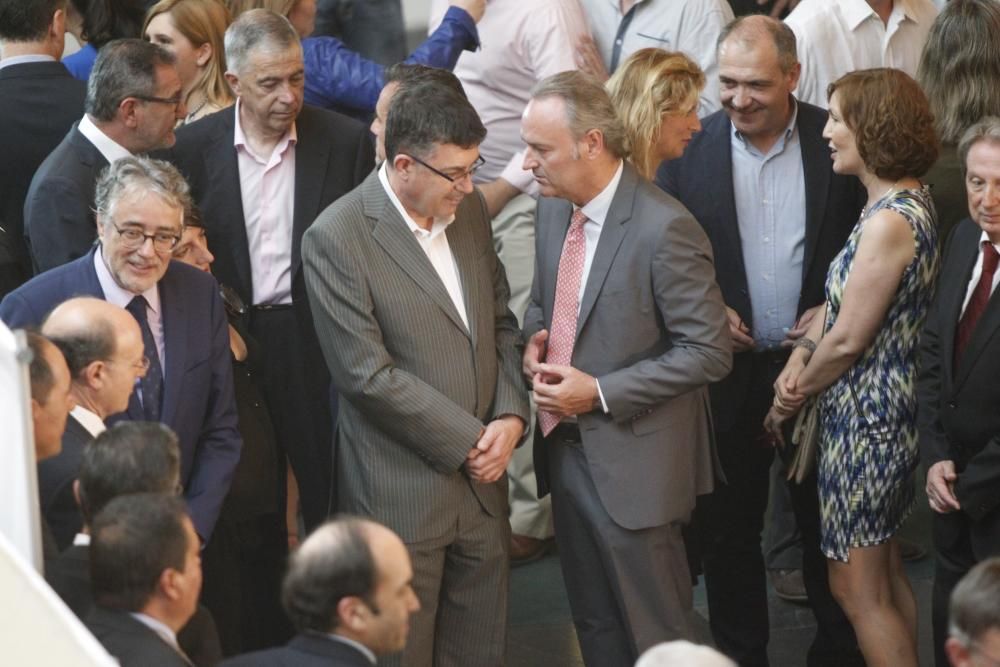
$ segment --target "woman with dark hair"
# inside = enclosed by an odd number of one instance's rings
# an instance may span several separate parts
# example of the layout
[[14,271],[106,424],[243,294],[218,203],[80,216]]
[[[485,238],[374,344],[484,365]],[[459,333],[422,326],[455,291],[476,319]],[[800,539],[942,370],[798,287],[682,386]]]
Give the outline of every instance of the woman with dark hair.
[[140,38],[145,10],[142,0],[70,0],[67,4],[67,28],[83,46],[80,50],[62,59],[62,62],[74,77],[84,81],[88,79],[98,52],[107,42],[121,38]]
[[939,264],[936,216],[928,189],[918,180],[938,158],[937,141],[927,99],[915,81],[897,69],[872,69],[849,73],[831,84],[828,91],[830,115],[823,134],[831,146],[834,172],[858,176],[868,191],[868,202],[845,246],[830,264],[826,284],[826,316],[815,318],[806,335],[799,340],[775,385],[775,399],[764,426],[782,441],[782,423],[798,412],[808,397],[818,396],[815,406],[819,414],[817,472],[821,517],[821,547],[828,560],[830,589],[854,627],[862,653],[869,667],[916,667],[916,606],[894,536],[914,504],[914,474],[918,464],[915,391],[917,338],[928,309]]
[[929,185],[938,212],[941,238],[945,240],[950,229],[969,214],[963,171],[955,149],[964,131],[983,117],[997,114],[1000,109],[1000,4],[994,0],[949,0],[931,27],[921,58],[917,78],[928,98],[942,148],[940,157],[924,178]]

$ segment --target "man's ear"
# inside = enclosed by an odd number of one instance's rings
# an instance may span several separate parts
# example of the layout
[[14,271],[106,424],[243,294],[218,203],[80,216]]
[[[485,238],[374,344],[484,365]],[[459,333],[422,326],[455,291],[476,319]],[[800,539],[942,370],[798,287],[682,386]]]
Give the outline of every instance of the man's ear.
[[603,133],[600,129],[593,128],[586,132],[582,140],[584,147],[584,156],[589,159],[593,159],[599,156],[604,150],[604,140]]
[[121,101],[116,111],[118,118],[124,126],[130,129],[134,129],[138,127],[137,108],[141,101],[128,97]]
[[104,361],[96,360],[89,364],[81,371],[82,379],[86,386],[99,391],[103,386],[105,380],[107,365]]
[[65,10],[61,8],[54,12],[48,29],[49,39],[59,44],[60,48],[64,48],[65,41],[66,23],[66,17]]
[[158,592],[172,601],[180,599],[183,595],[182,588],[178,583],[178,578],[184,575],[174,568],[168,567],[161,574],[158,581]]
[[410,176],[410,169],[416,162],[408,155],[402,153],[398,153],[392,158],[391,163],[395,172],[405,180],[408,180]]
[[239,97],[241,96],[241,87],[238,75],[230,71],[225,71],[224,77],[232,90],[234,96]]
[[363,632],[367,625],[367,614],[369,613],[367,607],[362,603],[361,599],[355,596],[345,596],[337,603],[337,625],[349,630],[355,634],[359,634]]

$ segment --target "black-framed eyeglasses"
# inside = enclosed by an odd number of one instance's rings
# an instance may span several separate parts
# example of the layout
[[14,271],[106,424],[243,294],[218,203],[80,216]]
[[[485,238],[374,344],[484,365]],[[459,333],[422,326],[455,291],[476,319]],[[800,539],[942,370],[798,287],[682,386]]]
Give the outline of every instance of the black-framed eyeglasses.
[[166,98],[154,96],[132,95],[129,97],[145,102],[159,103],[174,106],[175,108],[181,103],[182,99],[181,94],[179,93],[172,97]]
[[146,240],[152,240],[154,249],[159,252],[171,252],[181,240],[181,235],[166,232],[158,232],[151,234],[146,234],[143,230],[132,227],[120,228],[112,221],[112,226],[121,238],[121,246],[128,250],[138,250],[145,244]]
[[485,160],[480,155],[469,169],[460,173],[454,175],[450,175],[439,170],[413,155],[407,155],[412,159],[429,170],[453,184],[466,178],[470,178],[485,164]]

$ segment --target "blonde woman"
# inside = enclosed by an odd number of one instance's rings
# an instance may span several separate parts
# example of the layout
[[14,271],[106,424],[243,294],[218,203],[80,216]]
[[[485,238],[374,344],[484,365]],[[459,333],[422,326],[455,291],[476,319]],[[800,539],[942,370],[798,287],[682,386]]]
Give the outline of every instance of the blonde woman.
[[696,63],[680,52],[669,52],[654,48],[646,48],[635,52],[622,64],[608,82],[607,87],[617,111],[625,127],[633,164],[644,177],[652,179],[660,162],[681,157],[693,134],[702,128],[697,115],[700,94],[706,83],[705,75]]
[[225,63],[223,40],[225,31],[231,21],[230,13],[219,0],[161,0],[149,10],[143,29],[144,38],[174,54],[188,114],[178,124],[187,124],[234,104],[234,97],[224,77]]

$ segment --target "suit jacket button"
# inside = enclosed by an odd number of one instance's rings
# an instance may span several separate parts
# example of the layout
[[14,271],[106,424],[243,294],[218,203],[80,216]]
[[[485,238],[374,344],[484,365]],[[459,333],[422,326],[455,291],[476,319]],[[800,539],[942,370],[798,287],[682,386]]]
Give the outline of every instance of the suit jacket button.
[[954,401],[950,401],[947,405],[948,408],[953,409],[957,408],[957,403]]

